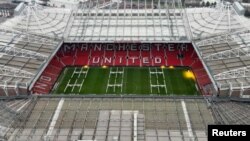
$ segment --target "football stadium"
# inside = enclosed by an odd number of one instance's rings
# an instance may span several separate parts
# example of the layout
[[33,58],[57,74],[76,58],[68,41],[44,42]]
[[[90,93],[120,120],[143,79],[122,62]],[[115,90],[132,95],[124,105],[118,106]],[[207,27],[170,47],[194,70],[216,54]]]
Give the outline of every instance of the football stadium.
[[208,125],[250,125],[250,117],[250,19],[244,15],[246,3],[242,1],[225,0],[76,0],[1,0],[0,5],[0,118],[0,141],[7,141],[208,141]]

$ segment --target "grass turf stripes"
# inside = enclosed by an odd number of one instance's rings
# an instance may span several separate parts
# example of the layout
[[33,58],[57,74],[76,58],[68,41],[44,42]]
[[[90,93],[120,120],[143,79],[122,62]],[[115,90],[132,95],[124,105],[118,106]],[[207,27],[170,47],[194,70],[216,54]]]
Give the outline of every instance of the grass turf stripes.
[[79,67],[69,67],[65,68],[58,80],[52,93],[57,94],[129,94],[146,95],[150,94],[165,95],[198,95],[199,93],[196,88],[196,83],[193,79],[185,77],[184,72],[188,71],[188,69],[184,67],[179,67],[172,69],[167,68],[151,67],[112,67],[108,68],[94,67],[87,68]]

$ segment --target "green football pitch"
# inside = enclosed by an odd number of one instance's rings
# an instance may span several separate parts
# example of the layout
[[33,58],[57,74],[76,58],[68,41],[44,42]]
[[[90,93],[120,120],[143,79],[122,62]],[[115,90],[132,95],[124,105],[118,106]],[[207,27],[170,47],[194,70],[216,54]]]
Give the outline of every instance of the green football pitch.
[[169,68],[151,67],[67,67],[61,74],[58,80],[54,86],[52,93],[55,94],[125,94],[148,95],[152,94],[161,95],[198,95],[199,91],[194,78],[193,73],[184,67]]

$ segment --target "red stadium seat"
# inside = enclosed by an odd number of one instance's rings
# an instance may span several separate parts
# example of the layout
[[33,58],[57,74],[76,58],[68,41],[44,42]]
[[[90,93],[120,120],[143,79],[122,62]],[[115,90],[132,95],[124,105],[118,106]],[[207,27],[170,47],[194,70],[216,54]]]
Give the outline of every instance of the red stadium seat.
[[33,93],[41,94],[44,93],[49,93],[53,87],[60,73],[65,66],[82,66],[87,65],[96,66],[100,66],[104,65],[109,66],[160,66],[164,65],[169,66],[187,66],[192,68],[199,86],[201,88],[208,84],[211,84],[209,77],[193,47],[189,44],[184,45],[187,49],[183,49],[180,44],[150,44],[150,46],[140,46],[143,44],[133,44],[129,45],[128,43],[120,45],[118,44],[113,44],[114,49],[110,49],[105,48],[105,43],[104,45],[89,43],[91,44],[79,44],[78,46],[61,48],[50,62],[47,67],[42,74],[35,84],[33,88]]

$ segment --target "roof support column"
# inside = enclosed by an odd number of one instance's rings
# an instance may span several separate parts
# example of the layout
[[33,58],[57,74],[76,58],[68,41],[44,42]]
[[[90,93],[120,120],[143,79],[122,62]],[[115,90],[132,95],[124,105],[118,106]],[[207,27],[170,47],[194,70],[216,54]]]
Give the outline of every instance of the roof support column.
[[241,83],[241,84],[240,97],[244,96],[243,95],[244,90],[243,83]]
[[232,96],[233,88],[231,87],[233,87],[231,82],[229,82],[229,87],[230,89],[229,94],[230,98]]
[[16,95],[19,95],[18,82],[17,80],[15,84],[15,89],[14,89],[16,93]]
[[5,82],[3,89],[5,93],[6,96],[9,96],[7,86],[7,82]]

